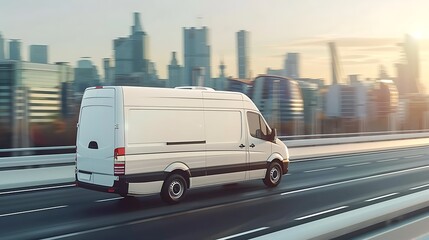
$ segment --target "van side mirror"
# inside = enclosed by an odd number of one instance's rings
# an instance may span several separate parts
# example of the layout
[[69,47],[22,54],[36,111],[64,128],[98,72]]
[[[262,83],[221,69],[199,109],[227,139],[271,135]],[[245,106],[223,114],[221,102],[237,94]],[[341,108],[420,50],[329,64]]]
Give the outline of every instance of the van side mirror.
[[273,128],[268,136],[268,139],[266,140],[274,142],[277,138],[277,129]]

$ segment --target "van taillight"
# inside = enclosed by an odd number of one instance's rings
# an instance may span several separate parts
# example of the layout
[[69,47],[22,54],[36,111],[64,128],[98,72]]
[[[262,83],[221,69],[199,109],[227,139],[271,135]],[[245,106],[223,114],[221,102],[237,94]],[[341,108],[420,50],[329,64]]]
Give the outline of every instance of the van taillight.
[[125,148],[123,147],[121,148],[116,148],[114,151],[114,157],[116,160],[118,156],[125,156]]
[[97,86],[94,88],[99,89],[103,88],[103,86]]
[[114,175],[116,176],[120,175],[124,175],[125,173],[125,163],[114,163]]

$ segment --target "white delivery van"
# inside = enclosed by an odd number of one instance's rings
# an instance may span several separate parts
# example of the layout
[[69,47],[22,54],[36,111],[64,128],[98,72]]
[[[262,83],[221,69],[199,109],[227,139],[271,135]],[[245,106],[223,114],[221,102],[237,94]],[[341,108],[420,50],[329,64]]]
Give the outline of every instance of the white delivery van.
[[114,86],[87,88],[83,96],[77,130],[76,182],[79,187],[118,194],[122,196],[160,193],[163,200],[172,203],[180,202],[188,189],[219,184],[225,184],[261,178],[268,187],[278,186],[283,175],[288,171],[289,157],[287,148],[283,142],[277,139],[275,130],[270,128],[252,101],[245,95],[240,93],[198,89],[177,89]]

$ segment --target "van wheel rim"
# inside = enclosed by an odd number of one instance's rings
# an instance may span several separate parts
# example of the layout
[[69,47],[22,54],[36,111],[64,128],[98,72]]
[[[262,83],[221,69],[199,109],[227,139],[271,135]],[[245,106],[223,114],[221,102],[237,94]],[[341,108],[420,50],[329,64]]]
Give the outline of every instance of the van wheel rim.
[[270,171],[270,179],[272,183],[277,183],[280,177],[279,169],[277,167],[273,167]]
[[172,199],[176,200],[180,198],[182,195],[184,190],[181,182],[176,180],[172,182],[171,183],[169,187],[169,195],[171,198]]

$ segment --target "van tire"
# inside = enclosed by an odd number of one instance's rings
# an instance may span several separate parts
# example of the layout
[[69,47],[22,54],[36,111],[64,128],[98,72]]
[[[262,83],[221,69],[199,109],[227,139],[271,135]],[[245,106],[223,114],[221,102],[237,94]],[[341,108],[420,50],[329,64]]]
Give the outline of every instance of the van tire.
[[266,175],[264,179],[263,180],[264,184],[268,187],[274,187],[278,186],[281,181],[282,175],[282,168],[280,164],[278,162],[274,161],[272,162],[271,162],[267,169]]
[[166,202],[170,204],[174,204],[178,203],[184,198],[187,188],[187,184],[185,179],[182,175],[178,174],[172,174],[165,180],[161,190],[161,198]]

